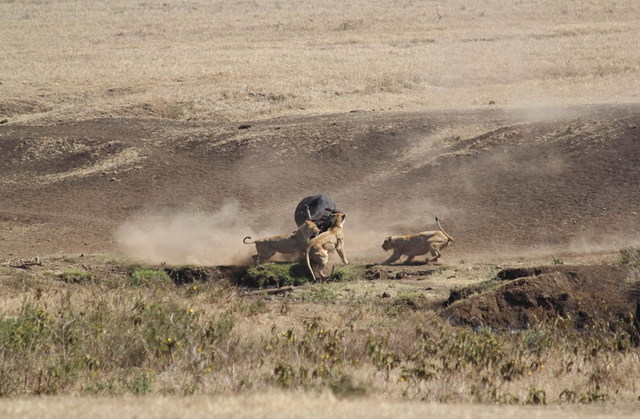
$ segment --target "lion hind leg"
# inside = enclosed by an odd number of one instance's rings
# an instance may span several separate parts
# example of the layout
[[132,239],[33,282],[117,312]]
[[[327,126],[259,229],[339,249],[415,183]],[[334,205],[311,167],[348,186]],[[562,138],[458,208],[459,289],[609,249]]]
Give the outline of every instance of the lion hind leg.
[[323,269],[324,267],[313,266],[312,268],[314,275],[315,280],[325,281],[324,280],[325,278],[323,274]]
[[323,255],[314,267],[317,274],[317,277],[322,281],[326,280],[328,276],[325,276],[323,272],[328,263],[328,258],[329,260],[328,254],[325,256]]
[[434,248],[430,252],[431,256],[432,256],[431,260],[428,260],[428,262],[437,262],[438,260],[441,256],[441,254],[439,250]]
[[258,253],[255,257],[255,259],[256,265],[265,262],[275,254],[276,252],[275,250],[269,247],[259,247],[261,248],[257,248]]
[[342,248],[336,248],[337,252],[341,259],[344,264],[349,264],[349,263],[344,252],[344,249]]

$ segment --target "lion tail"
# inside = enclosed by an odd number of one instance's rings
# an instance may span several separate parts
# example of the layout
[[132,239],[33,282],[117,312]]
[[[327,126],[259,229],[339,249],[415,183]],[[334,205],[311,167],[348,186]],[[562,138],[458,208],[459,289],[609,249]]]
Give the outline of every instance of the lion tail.
[[244,244],[254,244],[254,242],[248,242],[245,240],[251,240],[251,238],[252,237],[248,236],[244,238],[243,241]]
[[306,256],[306,263],[312,278],[313,282],[317,281],[315,275],[311,266],[309,253],[311,246],[308,245],[305,252]]
[[447,237],[449,241],[454,241],[454,238],[447,234],[442,227],[439,221],[438,217],[435,217],[436,222],[442,233]]

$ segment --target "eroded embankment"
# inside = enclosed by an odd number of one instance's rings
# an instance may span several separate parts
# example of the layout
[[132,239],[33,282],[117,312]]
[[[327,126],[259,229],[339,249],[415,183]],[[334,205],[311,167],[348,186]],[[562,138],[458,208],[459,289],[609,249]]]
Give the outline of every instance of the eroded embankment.
[[545,267],[508,269],[501,271],[497,276],[497,281],[504,281],[496,289],[481,294],[482,286],[467,292],[455,291],[449,301],[450,306],[440,313],[442,317],[457,325],[485,326],[501,329],[524,329],[557,318],[571,319],[576,327],[581,328],[600,320],[607,320],[614,318],[629,322],[640,314],[637,294],[633,291],[635,283],[629,280],[630,272],[627,267],[614,265],[588,265],[584,266],[549,266]]

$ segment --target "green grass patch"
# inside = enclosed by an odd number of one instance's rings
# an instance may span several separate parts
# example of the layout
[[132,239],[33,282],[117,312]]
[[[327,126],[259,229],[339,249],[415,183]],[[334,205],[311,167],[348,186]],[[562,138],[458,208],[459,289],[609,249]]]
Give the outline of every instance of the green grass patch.
[[164,269],[157,269],[157,268],[135,265],[129,267],[127,277],[129,285],[134,286],[155,286],[160,285],[165,286],[172,285],[171,279]]
[[60,280],[67,283],[85,283],[93,281],[94,276],[91,272],[83,270],[71,270],[63,272],[59,275]]
[[364,279],[364,275],[366,270],[365,265],[355,264],[336,266],[333,275],[329,280],[332,281],[339,281],[343,282],[354,281]]
[[[241,276],[238,281],[238,285],[256,288],[265,288],[303,285],[310,282],[311,277],[306,265],[301,263],[272,262],[248,268],[245,275]],[[333,273],[327,281],[351,281],[362,279],[364,275],[365,269],[363,265],[354,264],[356,265],[349,265],[337,266],[333,269]]]
[[640,248],[628,247],[630,248],[625,248],[620,250],[619,263],[627,266],[631,268],[640,268]]
[[179,285],[190,284],[196,282],[205,282],[214,278],[214,269],[204,267],[187,265],[185,266],[167,267],[163,269],[174,284]]
[[296,263],[271,262],[248,268],[246,274],[239,279],[239,285],[255,288],[266,288],[288,286],[298,286],[308,283],[310,278],[307,267],[304,264]]
[[338,299],[338,294],[334,291],[324,284],[320,284],[319,286],[311,287],[302,297],[303,300],[309,302],[319,304],[334,304]]

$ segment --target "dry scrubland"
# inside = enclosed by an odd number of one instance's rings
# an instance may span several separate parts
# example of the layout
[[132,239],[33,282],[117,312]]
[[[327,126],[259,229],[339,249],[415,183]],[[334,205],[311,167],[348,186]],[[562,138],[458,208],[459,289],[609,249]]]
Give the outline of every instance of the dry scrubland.
[[[472,329],[451,326],[436,315],[451,287],[463,287],[496,277],[497,266],[452,264],[438,267],[427,277],[399,281],[365,280],[357,265],[336,271],[341,281],[299,286],[289,293],[273,295],[232,285],[221,272],[198,268],[175,268],[132,265],[114,258],[87,255],[50,257],[26,270],[0,269],[0,284],[5,312],[13,313],[1,320],[0,394],[4,396],[50,395],[99,396],[216,396],[220,406],[203,397],[178,403],[194,403],[206,411],[233,409],[242,399],[260,400],[270,393],[275,401],[254,402],[271,412],[287,393],[303,407],[315,395],[337,411],[350,409],[343,399],[366,400],[377,403],[418,402],[461,404],[474,403],[516,405],[574,405],[579,409],[566,412],[583,412],[579,405],[603,403],[591,413],[626,412],[638,399],[638,332],[616,319],[597,320],[577,330],[570,317],[507,333],[484,328]],[[636,280],[640,266],[640,252],[627,252],[607,262],[627,266]],[[397,406],[411,414],[447,410],[438,404],[420,406],[411,403]],[[132,411],[163,402],[155,397],[132,403]],[[59,409],[88,399],[54,399],[50,402]],[[19,405],[1,400],[0,410],[17,413]],[[189,282],[207,271],[208,281]],[[282,413],[295,414],[288,407]],[[256,414],[257,406],[246,413]]]
[[[163,416],[234,415],[329,416],[470,416],[547,416],[632,415],[640,397],[637,335],[625,325],[604,318],[579,331],[566,319],[508,333],[452,327],[435,315],[453,287],[465,287],[493,279],[500,264],[519,265],[515,258],[486,264],[447,259],[446,250],[443,262],[429,278],[413,281],[365,281],[358,276],[361,265],[338,272],[346,281],[300,286],[287,295],[267,296],[232,285],[225,279],[174,285],[162,266],[138,266],[118,255],[55,255],[28,269],[0,266],[0,396],[0,414],[18,417],[65,416],[71,409],[89,416]],[[0,120],[9,124],[48,125],[102,117],[162,118],[190,122],[238,123],[279,116],[312,115],[358,110],[470,110],[491,107],[532,109],[552,105],[637,102],[640,89],[640,3],[603,1],[395,1],[341,2],[225,1],[80,2],[8,1],[0,4]],[[588,256],[588,262],[623,264],[630,268],[629,281],[638,281],[638,257],[609,256]],[[526,263],[565,263],[558,258]],[[22,398],[37,395],[59,396],[52,398]]]
[[207,120],[251,120],[269,116],[349,111],[355,109],[466,109],[494,102],[499,106],[526,106],[575,103],[637,102],[640,89],[639,71],[640,3],[593,0],[576,2],[491,0],[480,2],[452,1],[356,1],[352,2],[218,1],[111,2],[12,1],[0,3],[0,93],[1,113],[13,121],[41,123],[105,116],[133,116]]

